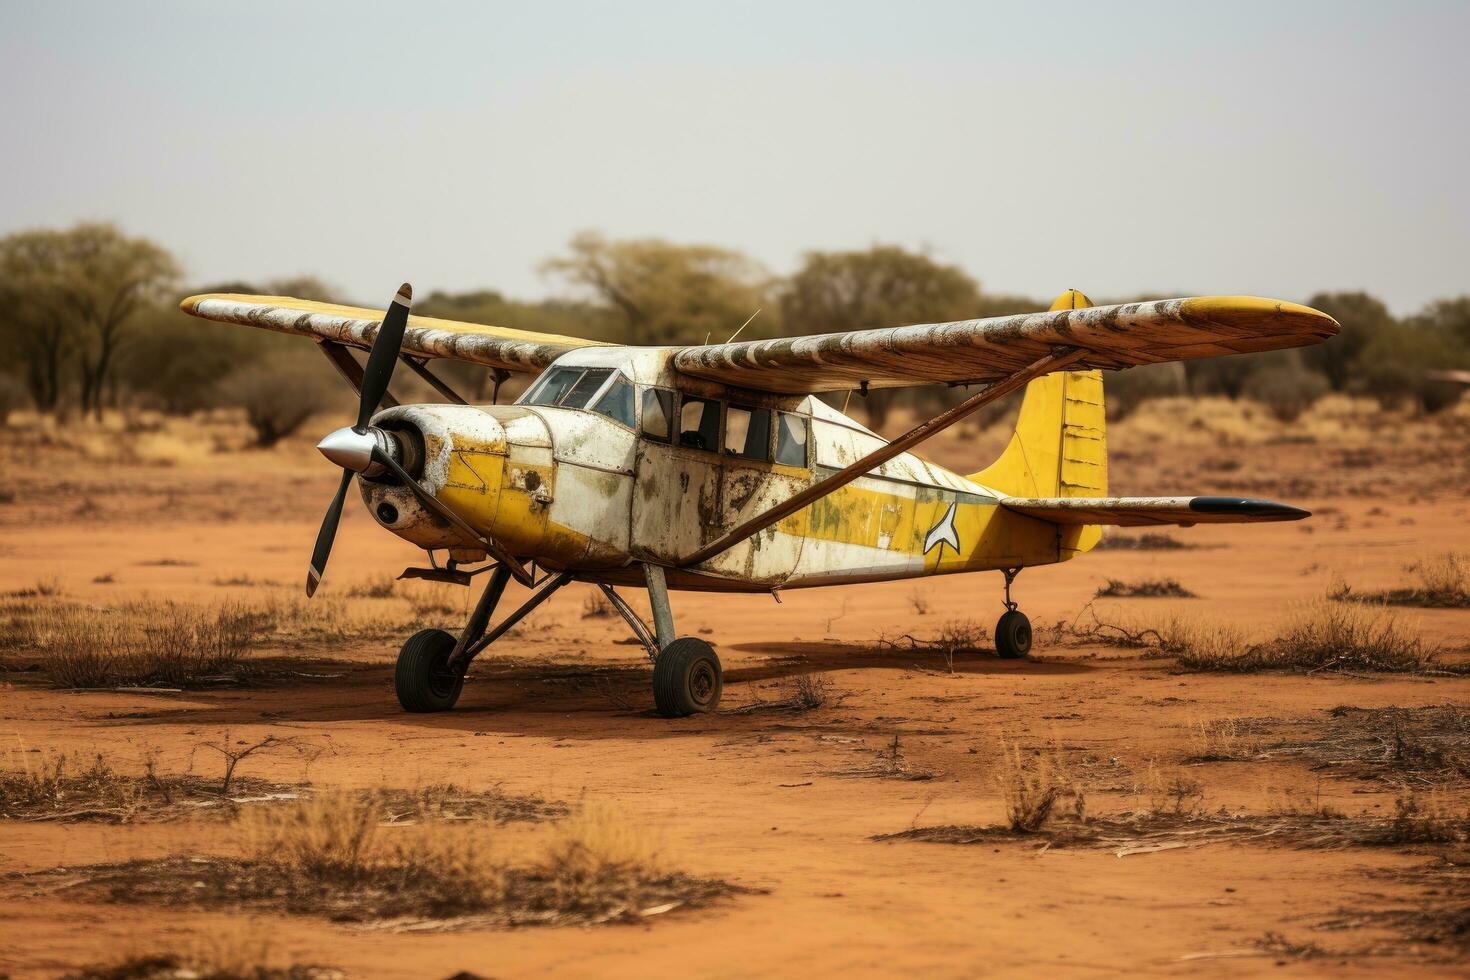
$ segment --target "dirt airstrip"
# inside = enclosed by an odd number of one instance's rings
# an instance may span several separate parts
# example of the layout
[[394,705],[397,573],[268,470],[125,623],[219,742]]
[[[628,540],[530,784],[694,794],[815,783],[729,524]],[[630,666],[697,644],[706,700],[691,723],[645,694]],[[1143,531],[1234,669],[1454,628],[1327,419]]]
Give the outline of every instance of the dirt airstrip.
[[[368,922],[255,904],[239,908],[88,890],[94,866],[235,853],[243,833],[236,819],[205,805],[154,818],[121,810],[98,819],[0,819],[0,976],[51,977],[136,955],[180,952],[242,929],[268,940],[272,962],[325,965],[348,976],[881,974],[1047,976],[1125,972],[1179,975],[1424,973],[1462,976],[1470,957],[1470,849],[1463,845],[1470,756],[1470,710],[1470,609],[1392,607],[1392,616],[1435,654],[1429,670],[1390,674],[1335,669],[1238,673],[1186,670],[1159,650],[1118,640],[1176,620],[1228,625],[1258,640],[1277,635],[1303,602],[1405,587],[1413,563],[1470,547],[1470,412],[1432,421],[1383,416],[1364,404],[1330,403],[1290,427],[1225,405],[1152,404],[1110,432],[1113,490],[1122,493],[1232,492],[1277,498],[1316,510],[1304,524],[1167,530],[1178,549],[1112,547],[1061,566],[1024,571],[1014,593],[1040,632],[1031,660],[999,661],[981,637],[1001,611],[999,574],[746,597],[676,594],[678,631],[715,642],[727,673],[721,713],[672,721],[652,715],[647,658],[582,585],[570,587],[478,660],[456,711],[408,716],[392,696],[392,660],[404,635],[419,625],[458,624],[472,598],[466,590],[386,582],[416,556],[350,503],[322,596],[304,613],[296,604],[308,552],[337,475],[300,437],[266,453],[232,450],[233,433],[169,428],[97,440],[15,423],[0,434],[6,485],[0,506],[0,585],[9,618],[61,603],[115,611],[130,603],[271,605],[283,624],[253,645],[244,671],[177,691],[58,690],[44,649],[0,649],[0,764],[14,773],[64,754],[105,758],[117,770],[219,778],[223,756],[207,744],[290,743],[240,761],[247,797],[352,790],[407,793],[441,783],[546,807],[482,824],[488,847],[510,856],[534,848],[567,814],[592,804],[609,809],[685,874],[731,886],[702,899],[629,909],[605,924],[517,925],[425,919]],[[1037,834],[1002,833],[1016,762],[1065,770],[1054,814]],[[931,455],[962,470],[979,468],[1004,439],[1003,429],[949,433]],[[1364,842],[1408,805],[1438,814],[1439,839]],[[1196,598],[1091,598],[1109,582],[1173,581]]]

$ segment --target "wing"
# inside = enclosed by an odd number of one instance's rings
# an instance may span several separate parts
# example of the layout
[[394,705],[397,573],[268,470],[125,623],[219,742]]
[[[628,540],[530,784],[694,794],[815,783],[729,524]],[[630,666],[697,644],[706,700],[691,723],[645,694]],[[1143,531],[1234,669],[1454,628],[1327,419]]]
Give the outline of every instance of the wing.
[[[596,341],[410,315],[402,344],[402,352],[420,357],[458,359],[514,372],[540,372],[560,355],[575,348],[607,345]],[[207,294],[189,297],[180,304],[182,311],[204,319],[242,324],[370,349],[384,315],[382,311],[281,297],[228,294]]]
[[1101,525],[1124,526],[1173,525],[1189,526],[1200,523],[1243,523],[1299,520],[1311,515],[1309,511],[1276,502],[1236,497],[1196,496],[1192,497],[1036,498],[1001,498],[1000,505],[1010,510],[1060,525]]
[[1335,335],[1338,325],[1330,316],[1301,305],[1262,298],[1237,296],[1178,299],[791,338],[688,347],[675,354],[674,367],[687,375],[780,394],[872,387],[990,382],[1010,375],[1059,347],[1081,348],[1086,354],[1068,369],[1118,369],[1151,363],[1306,346]]

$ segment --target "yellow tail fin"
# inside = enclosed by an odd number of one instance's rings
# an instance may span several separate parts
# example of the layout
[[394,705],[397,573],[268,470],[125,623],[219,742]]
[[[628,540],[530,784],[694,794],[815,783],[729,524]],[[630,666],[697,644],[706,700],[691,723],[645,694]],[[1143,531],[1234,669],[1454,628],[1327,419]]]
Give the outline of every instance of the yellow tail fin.
[[[1107,494],[1107,463],[1104,395],[1101,371],[1058,372],[1036,379],[1027,385],[1015,430],[1005,450],[993,464],[969,476],[970,480],[1016,497],[1099,497]],[[1087,551],[1102,537],[1099,526],[1062,527],[1063,558]],[[1092,306],[1091,301],[1077,290],[1067,290],[1050,306],[1052,311]]]

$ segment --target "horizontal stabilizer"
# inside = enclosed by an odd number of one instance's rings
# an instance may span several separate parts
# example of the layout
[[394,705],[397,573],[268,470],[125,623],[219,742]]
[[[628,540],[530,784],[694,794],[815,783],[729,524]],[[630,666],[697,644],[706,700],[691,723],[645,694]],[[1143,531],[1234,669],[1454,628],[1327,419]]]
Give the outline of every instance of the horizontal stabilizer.
[[1213,496],[1187,497],[1129,497],[1001,498],[1001,505],[1012,511],[1060,525],[1095,525],[1128,526],[1170,525],[1189,526],[1202,523],[1243,523],[1299,520],[1311,515],[1309,511],[1277,502],[1239,497]]

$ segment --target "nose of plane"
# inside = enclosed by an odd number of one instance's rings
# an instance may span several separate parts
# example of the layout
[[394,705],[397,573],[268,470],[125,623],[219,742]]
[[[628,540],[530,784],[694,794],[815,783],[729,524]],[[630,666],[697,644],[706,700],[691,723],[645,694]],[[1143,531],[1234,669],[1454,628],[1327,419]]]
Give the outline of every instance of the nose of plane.
[[425,492],[481,536],[491,536],[501,492],[506,449],[506,431],[501,421],[479,409],[467,406],[423,405],[392,408],[376,415],[366,437],[350,429],[333,433],[322,441],[321,451],[344,466],[359,466],[366,456],[369,468],[356,471],[363,475],[362,487],[368,507],[381,526],[408,540],[427,548],[466,547],[474,543],[433,507],[427,506],[376,460],[372,443],[377,440],[376,453],[392,456]]

